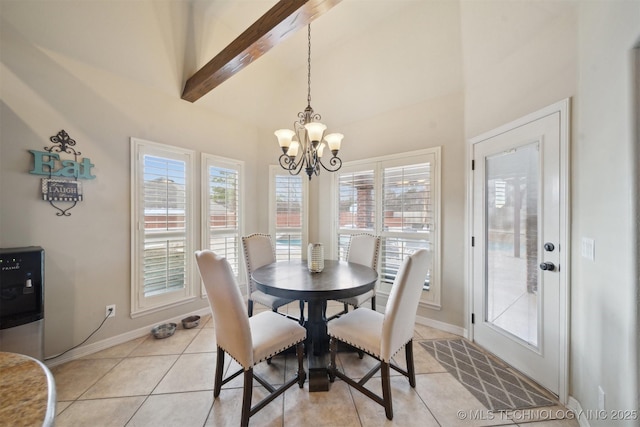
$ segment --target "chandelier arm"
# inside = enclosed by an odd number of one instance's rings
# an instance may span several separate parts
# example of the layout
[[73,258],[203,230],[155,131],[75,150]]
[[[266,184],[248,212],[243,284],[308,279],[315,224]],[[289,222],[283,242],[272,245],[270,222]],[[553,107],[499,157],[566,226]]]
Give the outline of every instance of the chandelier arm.
[[303,161],[296,162],[294,157],[293,159],[286,154],[282,154],[279,158],[279,163],[282,168],[288,171],[292,175],[298,175],[302,169]]
[[329,160],[329,167],[327,166],[323,163],[321,158],[318,159],[318,163],[326,170],[329,172],[333,172],[337,171],[341,168],[342,164],[342,160],[339,157],[335,156]]
[[286,170],[290,170],[292,167],[295,168],[295,162],[285,153],[283,153],[279,158],[279,163],[282,168]]

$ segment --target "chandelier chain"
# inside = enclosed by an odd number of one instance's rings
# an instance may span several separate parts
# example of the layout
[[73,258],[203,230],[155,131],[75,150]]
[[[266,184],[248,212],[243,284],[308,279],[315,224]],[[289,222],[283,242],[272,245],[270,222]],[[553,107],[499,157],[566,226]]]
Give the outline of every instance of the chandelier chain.
[[311,28],[309,23],[308,25],[308,97],[307,95],[308,106],[310,106],[311,98]]

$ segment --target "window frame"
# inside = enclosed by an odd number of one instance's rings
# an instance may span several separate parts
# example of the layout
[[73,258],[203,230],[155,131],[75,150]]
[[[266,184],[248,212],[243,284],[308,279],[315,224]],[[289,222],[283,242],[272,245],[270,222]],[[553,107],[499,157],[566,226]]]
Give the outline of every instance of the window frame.
[[[209,196],[210,182],[209,167],[215,167],[236,170],[238,174],[237,217],[237,227],[236,231],[238,242],[236,250],[237,268],[236,278],[239,280],[246,275],[244,271],[244,257],[241,238],[244,234],[244,197],[245,165],[244,161],[227,158],[206,153],[201,153],[201,245],[203,249],[210,249],[210,242],[212,231],[207,219],[209,216]],[[206,291],[202,282],[201,285],[201,296],[206,298]]]
[[[345,162],[341,170],[336,173],[333,181],[335,222],[333,234],[336,255],[340,254],[340,236],[358,234],[364,232],[380,235],[382,239],[381,252],[386,238],[396,238],[409,237],[403,232],[383,231],[384,214],[383,173],[386,168],[409,166],[422,163],[430,163],[430,181],[432,224],[428,235],[431,246],[432,266],[429,289],[421,291],[420,306],[441,309],[441,231],[442,227],[440,218],[441,204],[441,147],[437,147],[349,162]],[[340,176],[344,174],[373,170],[375,219],[373,229],[365,228],[340,229]],[[388,297],[392,285],[379,279],[378,292]],[[377,268],[382,268],[384,262],[381,258]]]
[[308,180],[302,175],[292,175],[286,170],[277,165],[269,165],[269,233],[272,237],[275,246],[277,243],[277,236],[278,230],[276,220],[277,213],[276,188],[275,182],[276,176],[284,176],[297,177],[301,179],[302,189],[301,224],[300,230],[301,236],[301,259],[306,259],[306,250],[308,243],[308,206],[309,200]]
[[[195,151],[179,147],[131,137],[131,222],[132,226],[131,247],[131,305],[130,316],[134,318],[163,310],[167,308],[187,303],[196,300],[194,281],[194,264],[193,260],[194,246],[194,210],[193,199],[195,180]],[[182,289],[148,297],[144,297],[144,247],[147,235],[144,224],[145,218],[144,207],[144,158],[147,155],[185,162],[185,221],[184,240],[185,262],[185,283]]]

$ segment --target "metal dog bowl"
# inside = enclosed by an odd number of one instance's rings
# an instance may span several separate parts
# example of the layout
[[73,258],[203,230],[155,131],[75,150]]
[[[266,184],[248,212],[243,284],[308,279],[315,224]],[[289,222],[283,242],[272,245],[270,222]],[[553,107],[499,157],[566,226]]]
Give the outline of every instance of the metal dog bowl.
[[165,324],[162,324],[155,327],[150,331],[156,339],[161,339],[166,338],[172,336],[175,332],[177,325],[176,323],[169,323]]
[[196,315],[192,316],[190,316],[186,318],[182,319],[182,324],[184,329],[188,329],[193,328],[198,326],[200,321],[200,316]]

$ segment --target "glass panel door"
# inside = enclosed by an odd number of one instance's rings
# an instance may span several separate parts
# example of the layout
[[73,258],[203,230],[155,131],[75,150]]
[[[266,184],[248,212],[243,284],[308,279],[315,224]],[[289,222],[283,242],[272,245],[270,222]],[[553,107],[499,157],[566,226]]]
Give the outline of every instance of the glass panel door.
[[568,302],[567,273],[569,268],[568,253],[568,180],[567,133],[568,119],[565,109],[568,104],[564,101],[470,140],[473,145],[472,171],[473,186],[471,251],[473,306],[471,318],[473,340],[477,343],[554,393],[565,396],[567,380],[566,367],[568,321],[567,312]]
[[539,143],[535,142],[530,144],[486,157],[485,162],[485,199],[486,288],[485,321],[534,347],[539,345],[539,327],[538,252]]

